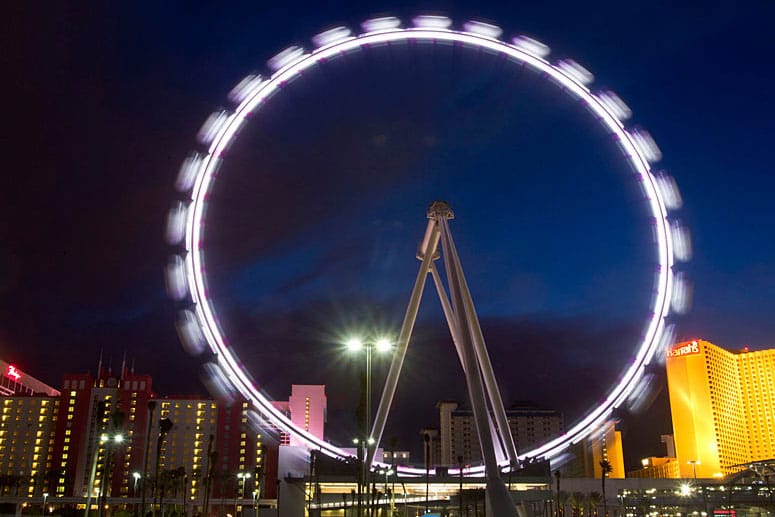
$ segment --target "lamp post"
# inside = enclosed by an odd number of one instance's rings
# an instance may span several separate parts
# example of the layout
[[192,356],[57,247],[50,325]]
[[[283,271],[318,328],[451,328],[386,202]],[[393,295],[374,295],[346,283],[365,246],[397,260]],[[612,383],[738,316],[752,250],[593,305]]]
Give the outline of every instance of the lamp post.
[[117,432],[111,435],[103,434],[100,438],[100,443],[104,444],[105,452],[105,458],[103,464],[103,471],[100,486],[100,501],[98,511],[98,516],[101,517],[106,504],[106,500],[112,479],[112,457],[115,452],[114,448],[123,443],[124,437],[121,432]]
[[688,463],[692,465],[693,471],[693,477],[695,485],[696,485],[697,480],[696,471],[696,466],[701,463],[699,460],[689,460]]
[[[137,495],[138,483],[142,476],[139,471],[135,471],[132,473],[133,483],[133,497],[137,498]],[[134,505],[134,510],[133,514],[137,517],[137,502],[135,502]]]
[[91,505],[91,501],[93,494],[99,453],[100,441],[102,434],[99,432],[104,429],[104,425],[101,423],[108,405],[103,399],[97,403],[97,407],[94,413],[93,427],[95,439],[93,452],[92,461],[87,489],[87,498],[85,506],[84,517],[88,517]]
[[234,511],[235,517],[236,517],[237,513],[238,503],[238,499],[240,495],[243,500],[245,496],[245,484],[247,480],[251,478],[251,474],[248,472],[241,472],[237,474],[237,478],[241,481],[241,494],[237,494],[237,497],[235,497]]
[[[388,497],[388,477],[394,474],[394,470],[390,468],[384,469],[384,468],[379,470],[379,474],[384,476],[384,488],[383,492],[386,498]],[[389,506],[392,511],[392,492],[391,494],[391,499],[389,499],[390,503]]]
[[[367,475],[369,471],[368,459],[370,455],[370,448],[375,445],[375,440],[371,433],[372,371],[372,357],[374,351],[381,354],[392,350],[392,343],[386,338],[378,338],[373,341],[365,341],[358,337],[352,337],[345,342],[345,347],[349,353],[358,353],[365,350],[365,389],[361,393],[361,399],[364,406],[362,435],[354,440],[358,448],[359,459],[362,459],[360,468],[358,517],[362,517],[361,502],[363,498],[363,486],[366,486],[367,507],[370,507],[370,501],[371,497]],[[364,450],[361,457],[361,446]]]
[[463,513],[463,473],[464,475],[463,468],[463,456],[459,455],[457,458],[459,467],[459,516],[462,517]]
[[[693,478],[695,489],[696,490],[697,483],[696,466],[702,463],[698,460],[689,460],[688,463],[692,465],[693,471]],[[702,498],[703,508],[706,515],[707,513],[707,504],[704,484],[701,488],[702,492]]]
[[371,384],[372,360],[373,351],[382,354],[392,351],[392,343],[386,338],[379,338],[372,342],[367,342],[357,337],[353,337],[346,341],[345,346],[350,353],[358,353],[363,349],[365,352],[365,365],[366,369],[365,374],[366,378],[365,397],[365,434],[367,438],[373,438],[371,435],[371,416],[372,388]]
[[48,492],[43,492],[42,497],[43,495],[43,503],[41,509],[41,515],[44,515],[45,513],[46,501],[48,497]]
[[424,514],[429,514],[429,486],[430,464],[431,449],[430,448],[430,435],[426,432],[423,436],[425,444],[425,499],[425,503]]
[[150,400],[147,404],[148,411],[147,414],[147,430],[145,442],[145,446],[143,456],[143,483],[141,489],[141,501],[138,515],[137,507],[135,513],[135,517],[145,517],[146,487],[149,476],[149,464],[150,440],[155,407],[156,407],[156,400]]
[[357,454],[357,458],[359,462],[358,469],[359,470],[358,475],[358,517],[362,517],[362,507],[363,499],[368,497],[369,487],[366,478],[366,474],[367,470],[365,461],[368,451],[368,447],[374,443],[373,437],[363,440],[356,437],[353,440],[353,444],[356,445]]

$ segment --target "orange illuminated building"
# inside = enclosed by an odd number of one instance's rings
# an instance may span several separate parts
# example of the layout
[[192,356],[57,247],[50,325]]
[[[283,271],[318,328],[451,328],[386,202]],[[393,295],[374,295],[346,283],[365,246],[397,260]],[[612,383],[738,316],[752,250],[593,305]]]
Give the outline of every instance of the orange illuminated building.
[[731,352],[705,341],[695,340],[677,344],[667,351],[666,365],[676,453],[682,478],[702,478],[721,477],[738,470],[735,465],[775,457],[775,428],[772,424],[775,419],[775,349]]

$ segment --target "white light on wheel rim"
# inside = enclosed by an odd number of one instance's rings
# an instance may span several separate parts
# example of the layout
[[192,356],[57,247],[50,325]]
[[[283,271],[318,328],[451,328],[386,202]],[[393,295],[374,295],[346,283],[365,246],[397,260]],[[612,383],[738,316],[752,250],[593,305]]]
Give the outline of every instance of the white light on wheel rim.
[[[188,254],[185,271],[193,312],[198,320],[203,334],[220,367],[236,391],[248,399],[275,424],[311,447],[334,457],[347,457],[342,450],[294,426],[286,416],[274,408],[269,399],[259,392],[225,341],[205,288],[202,251],[204,202],[222,158],[249,115],[254,114],[270,96],[284,84],[324,60],[344,56],[351,50],[364,46],[403,41],[441,41],[458,43],[505,54],[516,62],[537,70],[559,84],[568,95],[583,101],[604,129],[615,135],[626,159],[640,178],[654,223],[657,251],[656,295],[643,339],[632,362],[624,372],[619,383],[608,393],[604,401],[585,416],[568,431],[535,449],[524,453],[523,457],[554,457],[570,445],[582,439],[609,417],[612,411],[627,399],[659,345],[673,294],[673,240],[663,191],[651,170],[650,162],[658,158],[644,137],[648,133],[627,131],[621,121],[630,111],[611,91],[593,95],[586,84],[592,74],[581,76],[579,67],[568,67],[568,60],[552,64],[545,59],[549,51],[542,43],[539,52],[523,43],[531,38],[519,38],[512,44],[496,39],[494,29],[482,30],[495,26],[473,23],[465,26],[476,31],[448,29],[442,24],[421,23],[420,27],[400,28],[394,18],[384,18],[392,23],[364,23],[364,27],[375,29],[353,37],[345,37],[341,29],[320,48],[308,53],[298,48],[289,49],[274,58],[270,66],[277,71],[268,79],[251,78],[238,84],[239,95],[232,95],[239,103],[232,113],[221,112],[211,118],[212,124],[206,126],[205,141],[209,146],[207,153],[187,162],[185,172],[194,176],[193,181],[179,181],[190,193],[191,204],[186,212],[185,247]],[[421,474],[422,470],[407,468],[401,472]],[[473,467],[469,473],[481,472],[481,468]]]

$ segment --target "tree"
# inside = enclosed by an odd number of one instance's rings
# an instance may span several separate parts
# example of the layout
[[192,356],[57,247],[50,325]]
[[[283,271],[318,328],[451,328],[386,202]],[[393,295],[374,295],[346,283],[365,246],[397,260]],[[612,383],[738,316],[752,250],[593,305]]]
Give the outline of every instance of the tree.
[[573,517],[579,517],[583,514],[583,510],[585,502],[585,493],[577,491],[571,494],[569,500]]
[[607,510],[606,491],[605,484],[606,478],[611,471],[612,471],[612,467],[610,463],[607,459],[604,459],[599,462],[601,469],[601,478],[603,506],[603,517],[607,517]]
[[558,513],[561,517],[565,517],[566,514],[565,509],[569,503],[570,499],[570,494],[565,491],[560,491],[557,496],[558,508]]
[[594,516],[596,517],[598,512],[598,508],[601,500],[601,494],[595,491],[593,491],[588,494],[589,512],[590,517]]

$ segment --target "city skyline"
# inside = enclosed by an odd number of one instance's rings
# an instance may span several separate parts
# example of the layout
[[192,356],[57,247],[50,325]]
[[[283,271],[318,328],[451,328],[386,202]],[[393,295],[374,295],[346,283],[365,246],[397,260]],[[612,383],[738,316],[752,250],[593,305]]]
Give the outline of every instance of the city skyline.
[[[567,152],[590,160],[567,176],[555,171],[569,162],[548,160],[554,150],[539,146],[536,153],[499,151],[490,161],[469,161],[464,167],[493,167],[484,181],[506,185],[500,197],[488,189],[473,188],[467,171],[451,168],[460,155],[435,161],[427,146],[413,147],[413,141],[457,145],[468,134],[482,150],[520,126],[497,123],[492,107],[464,95],[503,93],[496,85],[471,81],[438,96],[442,102],[463,98],[470,112],[447,105],[449,117],[471,116],[474,125],[445,133],[417,111],[386,119],[396,100],[375,107],[378,117],[365,120],[356,111],[340,113],[348,123],[377,124],[374,145],[399,138],[385,179],[326,199],[341,206],[347,225],[334,219],[329,234],[301,221],[251,229],[234,221],[260,221],[261,212],[232,212],[213,202],[214,221],[223,225],[222,241],[234,245],[213,256],[213,291],[221,296],[227,327],[267,388],[341,376],[352,383],[359,366],[338,356],[336,346],[352,326],[395,330],[411,281],[402,271],[416,267],[412,255],[424,222],[425,189],[407,197],[406,183],[420,168],[434,166],[449,171],[450,183],[434,183],[459,211],[454,227],[493,355],[508,360],[515,340],[556,367],[563,383],[552,372],[504,387],[510,399],[559,397],[569,385],[586,387],[574,402],[579,412],[612,383],[631,351],[629,344],[639,333],[649,296],[648,259],[631,264],[649,246],[640,223],[637,188],[623,182],[589,195],[599,204],[588,219],[567,223],[584,205],[570,205],[555,228],[542,199],[518,198],[518,188],[568,203],[581,184],[573,176],[617,167],[614,152],[582,154],[588,140],[572,140],[585,127],[583,117],[568,109],[548,110],[556,100],[541,87],[524,90],[542,109],[512,111],[544,137],[552,123],[568,122],[551,143],[571,139]],[[162,386],[185,385],[202,391],[174,332],[175,307],[165,299],[162,271],[170,250],[163,244],[164,217],[175,196],[172,183],[200,125],[241,77],[293,41],[299,41],[340,20],[354,27],[376,10],[309,10],[306,16],[291,16],[274,7],[256,14],[243,6],[227,12],[202,6],[178,20],[178,7],[77,9],[64,5],[46,13],[18,12],[19,29],[38,35],[33,46],[11,46],[14,66],[12,121],[24,130],[14,137],[12,169],[26,172],[11,179],[3,218],[10,249],[3,253],[1,353],[21,368],[46,378],[60,365],[75,365],[71,350],[95,358],[101,348],[117,364],[123,352],[143,358]],[[458,20],[480,16],[501,25],[508,35],[526,32],[586,66],[630,104],[636,121],[652,132],[685,199],[682,214],[693,233],[695,258],[687,267],[695,286],[695,309],[679,321],[679,338],[700,337],[729,346],[769,347],[773,328],[768,316],[773,296],[773,244],[767,233],[775,217],[767,198],[774,188],[765,166],[766,134],[772,134],[773,104],[751,66],[768,59],[762,11],[754,5],[738,9],[718,3],[705,8],[699,21],[691,8],[637,5],[617,11],[598,6],[617,20],[600,36],[601,20],[575,6],[562,15],[538,6],[518,10],[499,3],[472,9],[455,4],[439,10]],[[418,328],[417,342],[433,344],[419,349],[405,394],[423,387],[425,371],[438,360],[452,373],[455,359],[443,330],[428,322]],[[495,231],[480,239],[484,226],[507,226],[526,239],[540,260],[565,249],[573,275],[561,276],[567,262],[544,268],[518,259],[527,254]],[[281,142],[254,141],[257,150],[315,140],[330,115],[320,110],[311,129],[298,132],[298,112],[286,123],[254,126],[291,136]],[[237,191],[256,192],[243,171],[260,166],[248,149],[236,149],[247,165],[236,164],[220,200],[244,200]],[[546,165],[557,185],[533,174],[522,184],[499,177],[501,164],[524,155],[523,166]],[[342,293],[320,295],[314,280],[338,273],[329,262],[366,266],[359,277],[332,277]],[[374,156],[359,154],[359,144],[333,132],[323,141],[371,166]],[[293,211],[282,187],[269,191],[272,222]],[[624,220],[585,240],[585,224],[605,216],[612,209]],[[347,182],[329,174],[338,161],[328,161],[328,186],[307,176],[310,187],[329,196]],[[373,187],[382,199],[375,211],[345,202]],[[330,404],[343,423],[352,412],[353,398],[333,392]],[[376,234],[365,251],[330,236]],[[391,13],[407,20],[426,7],[399,3]],[[418,94],[429,95],[436,86],[418,66]],[[507,204],[524,202],[542,224],[534,224]],[[539,359],[516,364],[517,376],[539,371]],[[615,235],[597,254],[584,255],[584,242],[597,242]],[[486,58],[466,59],[460,70],[490,66]],[[296,98],[307,108],[314,100],[300,83]],[[367,296],[381,295],[363,310],[360,285]],[[470,129],[489,127],[484,143]],[[430,97],[406,101],[418,111]],[[587,349],[612,362],[588,361]],[[537,378],[543,389],[523,396]],[[267,256],[256,252],[265,243],[275,246]],[[434,70],[443,74],[455,69],[454,62]],[[367,107],[369,99],[355,96],[352,103]],[[269,344],[295,352],[283,357]],[[377,55],[364,58],[368,66],[382,61]],[[512,291],[500,289],[506,272]],[[412,204],[394,205],[396,197],[411,199]],[[304,168],[318,163],[300,157]],[[284,177],[268,175],[277,185]]]

